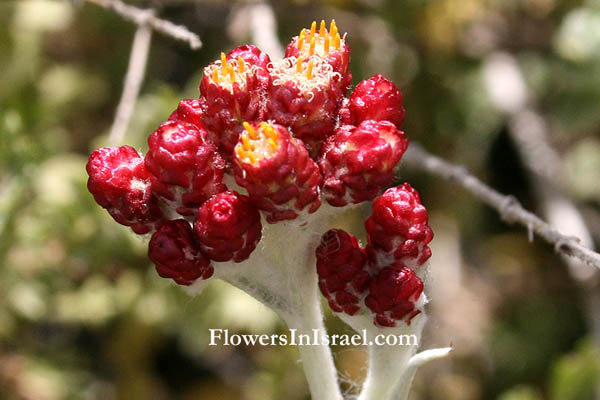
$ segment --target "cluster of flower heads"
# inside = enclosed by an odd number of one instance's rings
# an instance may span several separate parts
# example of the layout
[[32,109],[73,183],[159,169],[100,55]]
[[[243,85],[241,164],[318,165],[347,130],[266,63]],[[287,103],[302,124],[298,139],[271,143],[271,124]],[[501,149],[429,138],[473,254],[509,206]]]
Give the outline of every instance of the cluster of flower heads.
[[[316,22],[291,40],[282,60],[272,61],[266,53],[251,45],[239,46],[206,67],[200,85],[200,98],[181,101],[171,117],[148,136],[148,151],[144,157],[130,146],[102,148],[92,152],[87,166],[89,191],[114,219],[139,234],[153,233],[149,245],[149,255],[159,274],[183,285],[191,285],[195,280],[210,278],[218,262],[247,260],[261,239],[261,213],[269,224],[303,217],[318,210],[323,199],[336,208],[374,200],[373,214],[366,222],[370,243],[363,250],[352,235],[338,230],[327,231],[317,251],[319,286],[334,311],[355,314],[364,304],[376,315],[375,323],[393,327],[395,319],[409,322],[416,312],[413,306],[424,285],[412,271],[429,257],[428,242],[433,238],[427,223],[427,214],[415,191],[406,184],[377,195],[392,184],[394,169],[408,146],[408,140],[400,129],[404,116],[401,93],[392,82],[378,74],[359,83],[350,96],[346,96],[352,77],[349,69],[350,49],[333,20],[328,28],[323,20],[318,29]],[[223,180],[230,174],[245,193],[228,188]]]
[[367,245],[362,249],[353,235],[342,230],[332,229],[324,234],[316,251],[319,286],[333,311],[353,315],[362,312],[373,314],[375,325],[393,327],[398,320],[409,324],[412,318],[422,312],[416,304],[423,290],[423,283],[414,271],[432,255],[428,245],[434,236],[428,224],[427,211],[420,201],[418,193],[408,183],[387,190],[372,203],[372,215],[364,222],[367,233]]

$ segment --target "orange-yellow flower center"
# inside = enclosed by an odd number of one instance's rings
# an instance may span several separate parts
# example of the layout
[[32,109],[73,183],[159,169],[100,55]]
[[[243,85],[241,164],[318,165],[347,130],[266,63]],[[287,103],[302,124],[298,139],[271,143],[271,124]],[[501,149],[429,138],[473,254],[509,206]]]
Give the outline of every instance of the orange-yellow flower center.
[[244,130],[240,136],[240,140],[235,149],[237,158],[243,162],[253,164],[263,159],[271,156],[276,152],[279,147],[279,135],[272,125],[266,122],[261,122],[257,128],[253,127],[249,122],[243,122]]
[[220,64],[216,63],[212,66],[212,70],[210,71],[210,75],[213,82],[223,87],[231,90],[234,83],[237,83],[244,86],[246,82],[246,77],[250,69],[250,65],[247,65],[241,57],[239,57],[235,60],[227,60],[225,53],[221,53]]
[[301,54],[296,61],[296,73],[300,75],[305,75],[308,80],[312,79],[313,76],[314,60],[310,60],[306,64],[304,58]]
[[337,73],[333,71],[333,67],[322,58],[315,55],[306,57],[301,55],[297,58],[292,56],[273,62],[269,70],[272,77],[272,84],[275,86],[284,85],[289,83],[295,87],[311,102],[314,97],[316,91],[326,90],[330,86],[331,81]]
[[335,20],[332,20],[328,30],[324,20],[322,20],[318,32],[316,28],[317,24],[315,20],[312,22],[310,30],[302,29],[297,40],[297,48],[299,49],[303,56],[308,57],[316,54],[322,56],[328,55],[330,51],[334,49],[339,50],[343,43],[343,39],[340,35]]

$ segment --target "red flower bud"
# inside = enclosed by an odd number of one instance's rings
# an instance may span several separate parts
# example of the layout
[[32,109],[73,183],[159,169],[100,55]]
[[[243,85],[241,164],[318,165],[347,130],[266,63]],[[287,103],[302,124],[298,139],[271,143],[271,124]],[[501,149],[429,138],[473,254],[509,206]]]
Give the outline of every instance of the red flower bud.
[[148,254],[150,259],[155,263],[157,272],[161,277],[173,279],[177,283],[181,285],[191,285],[197,278],[208,279],[213,273],[213,268],[210,264],[210,261],[203,256],[193,235],[192,229],[190,225],[187,221],[180,219],[165,222],[154,234],[150,240]]
[[220,262],[232,260],[236,262],[241,262],[248,258],[261,238],[262,227],[258,210],[251,204],[248,198],[234,191],[227,191],[215,195],[200,208],[194,227],[195,232],[200,244],[201,252],[211,259]]
[[332,311],[353,315],[360,310],[360,303],[366,292],[370,277],[367,271],[367,259],[364,250],[360,248],[355,237],[343,230],[333,229],[324,234],[319,245],[316,250],[317,266],[317,271],[319,279],[319,287],[323,295],[327,299]]
[[246,188],[252,201],[260,209],[266,212],[267,222],[274,223],[281,220],[296,218],[300,212],[305,211],[311,213],[317,210],[321,203],[319,197],[319,187],[321,180],[319,168],[309,156],[301,140],[292,137],[284,126],[263,122],[259,124],[244,123],[245,129],[235,149],[235,161],[234,172],[237,184]]
[[318,31],[316,21],[313,21],[310,29],[302,29],[299,35],[293,38],[286,48],[285,57],[291,57],[307,59],[313,56],[316,56],[322,59],[331,66],[335,75],[336,86],[338,86],[342,95],[345,95],[348,87],[352,80],[352,75],[349,70],[350,50],[345,41],[345,35],[341,37],[334,19],[332,20],[329,29],[326,27],[324,19],[322,20]]
[[323,146],[322,153],[319,163],[324,177],[323,191],[326,199],[332,206],[344,206],[349,203],[357,203],[373,200],[381,191],[392,183],[394,168],[404,153],[408,145],[408,141],[403,132],[398,130],[391,122],[364,121],[357,127],[346,125],[338,128]]
[[203,112],[203,101],[200,99],[184,99],[179,102],[178,107],[170,116],[168,120],[170,121],[174,121],[190,123],[196,126],[197,129],[202,129],[202,125],[201,121]]
[[156,224],[162,220],[163,216],[156,199],[152,195],[152,189],[155,178],[147,171],[144,165],[144,160],[135,149],[129,146],[102,148],[95,150],[90,156],[86,168],[89,177],[87,186],[98,204],[107,210],[118,223],[131,227],[133,231],[139,234],[147,233],[156,228]]
[[427,244],[433,239],[433,233],[428,224],[428,217],[426,208],[421,204],[418,192],[407,183],[391,188],[373,202],[372,209],[372,215],[366,220],[365,225],[368,236],[367,252],[372,262],[380,267],[395,263],[399,263],[411,268],[416,268],[424,263],[431,255],[431,251]]
[[229,162],[233,156],[232,152],[240,133],[243,129],[240,124],[244,121],[252,121],[262,119],[264,112],[264,101],[266,94],[266,89],[270,78],[266,66],[270,61],[267,55],[254,46],[246,45],[232,50],[228,56],[221,52],[221,60],[213,62],[204,69],[204,74],[200,84],[201,96],[205,104],[205,108],[202,118],[203,125],[212,137],[218,138],[219,147],[224,158]]
[[423,290],[423,283],[419,277],[410,268],[400,268],[386,267],[380,271],[377,275],[372,278],[369,284],[369,293],[365,300],[366,306],[375,314],[374,319],[374,323],[379,326],[390,327],[396,326],[397,321],[403,321],[408,324],[417,315],[422,311],[414,307]]
[[358,84],[350,96],[348,104],[343,107],[340,111],[340,118],[342,123],[346,124],[357,125],[366,120],[385,121],[390,121],[400,129],[405,115],[405,110],[403,106],[403,98],[401,92],[392,82],[381,75],[377,74],[371,78],[363,81]]
[[222,183],[225,167],[225,163],[219,155],[214,144],[206,139],[206,132],[201,128],[186,122],[168,121],[159,126],[148,138],[149,151],[146,156],[145,161],[146,168],[157,177],[158,182],[153,186],[154,193],[158,195],[174,206],[180,215],[195,215],[199,207],[211,196],[226,190],[226,186]]

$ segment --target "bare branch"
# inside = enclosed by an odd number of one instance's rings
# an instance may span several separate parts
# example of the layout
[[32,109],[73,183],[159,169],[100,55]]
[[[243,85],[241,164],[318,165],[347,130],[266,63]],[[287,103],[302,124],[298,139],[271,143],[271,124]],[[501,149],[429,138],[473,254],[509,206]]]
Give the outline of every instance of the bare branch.
[[548,242],[553,245],[557,252],[577,258],[590,265],[600,269],[600,254],[580,244],[580,238],[566,235],[550,225],[534,214],[523,208],[515,197],[508,195],[501,194],[476,178],[466,168],[451,163],[429,153],[418,144],[413,142],[403,159],[405,164],[414,169],[420,170],[458,184],[480,200],[498,211],[502,218],[509,223],[518,223],[526,228],[531,230]]
[[133,42],[127,72],[125,78],[123,91],[110,132],[108,140],[110,145],[119,145],[122,141],[134,110],[144,77],[150,48],[152,34],[152,30],[146,23],[138,26]]
[[[566,194],[566,179],[563,160],[551,145],[549,140],[550,128],[544,117],[535,110],[536,97],[528,88],[522,71],[515,57],[509,53],[495,52],[486,57],[483,68],[486,86],[491,99],[497,109],[505,113],[508,121],[508,131],[515,144],[518,153],[531,178],[536,195],[541,204],[544,217],[549,223],[557,227],[567,234],[578,236],[581,245],[594,249],[592,236],[586,225],[584,218],[574,202]],[[563,256],[573,278],[587,287],[593,287],[598,284],[600,275],[598,270],[582,263],[581,261]]]
[[100,6],[106,9],[113,11],[125,19],[139,25],[147,24],[154,30],[164,35],[187,43],[193,51],[202,47],[202,43],[198,35],[188,30],[185,26],[177,25],[169,21],[158,18],[152,14],[151,10],[145,10],[126,4],[119,0],[84,0]]

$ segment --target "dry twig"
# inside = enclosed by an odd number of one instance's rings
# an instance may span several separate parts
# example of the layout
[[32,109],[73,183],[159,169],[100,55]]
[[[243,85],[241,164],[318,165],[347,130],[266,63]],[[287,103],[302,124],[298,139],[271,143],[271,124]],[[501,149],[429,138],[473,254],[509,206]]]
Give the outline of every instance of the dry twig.
[[202,43],[199,37],[184,26],[176,25],[169,21],[158,18],[154,15],[154,11],[150,9],[142,9],[126,4],[119,0],[84,0],[114,12],[125,19],[134,23],[138,26],[133,42],[122,94],[110,132],[108,140],[110,145],[117,145],[121,143],[134,109],[144,77],[151,43],[152,31],[156,31],[169,37],[186,42],[194,50],[201,47]]
[[169,21],[161,19],[153,15],[151,11],[142,9],[126,4],[119,0],[84,0],[100,6],[106,9],[113,11],[125,19],[139,25],[147,24],[155,31],[167,36],[187,43],[193,51],[202,47],[202,43],[199,36],[189,30],[184,26],[175,24]]
[[580,238],[566,235],[550,225],[534,214],[523,208],[514,196],[501,194],[478,179],[462,166],[453,164],[429,153],[418,144],[413,142],[403,159],[404,163],[414,169],[418,169],[460,185],[481,201],[487,204],[499,212],[503,220],[509,223],[517,223],[534,232],[554,246],[556,251],[579,259],[585,263],[600,269],[600,254],[580,244]]
[[121,97],[109,135],[108,141],[110,145],[119,145],[122,141],[132,116],[139,93],[144,78],[150,47],[152,34],[152,30],[146,23],[138,26],[133,42],[129,62],[128,69],[125,77],[123,91]]

